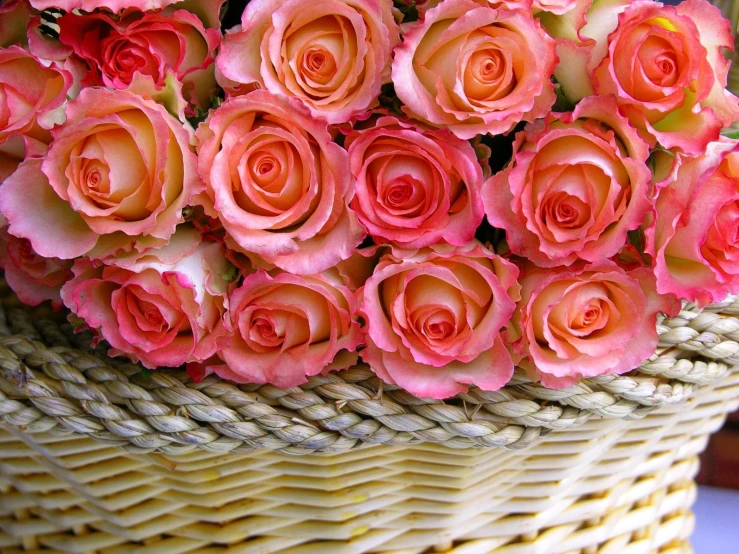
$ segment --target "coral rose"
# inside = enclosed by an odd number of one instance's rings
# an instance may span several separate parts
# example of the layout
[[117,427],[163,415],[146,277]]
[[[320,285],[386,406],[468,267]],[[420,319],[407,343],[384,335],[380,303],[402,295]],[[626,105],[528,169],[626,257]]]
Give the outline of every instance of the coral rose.
[[679,161],[680,165],[658,197],[653,216],[646,227],[647,252],[652,255],[658,290],[662,293],[673,293],[682,298],[704,304],[723,301],[728,293],[739,292],[739,174],[739,142],[723,139],[709,144],[705,155],[699,158],[685,158]]
[[87,88],[73,101],[67,104],[67,123],[53,131],[54,140],[44,160],[26,159],[0,189],[0,210],[9,220],[11,234],[29,239],[35,251],[44,256],[69,259],[84,255],[102,257],[109,251],[129,244],[140,236],[152,237],[166,242],[183,219],[182,210],[194,195],[204,189],[197,175],[195,154],[190,150],[191,134],[160,105],[125,91]]
[[60,260],[56,258],[45,258],[40,256],[32,249],[29,241],[15,237],[2,230],[0,234],[0,266],[4,271],[4,275],[6,282],[24,304],[35,306],[47,300],[51,301],[54,309],[59,309],[63,306],[60,291],[63,284],[72,277],[71,262]]
[[220,32],[215,29],[206,29],[196,15],[184,10],[177,10],[170,14],[156,13],[143,14],[129,10],[120,19],[103,12],[80,15],[69,13],[57,19],[60,42],[72,50],[75,55],[87,63],[89,70],[85,82],[90,85],[104,85],[115,89],[127,88],[133,81],[137,73],[151,78],[156,88],[164,88],[167,72],[173,72],[183,85],[183,93],[187,101],[206,109],[210,104],[210,97],[216,86],[214,71],[215,53],[220,41]]
[[404,35],[403,43],[396,48],[391,72],[397,95],[405,105],[403,109],[408,115],[437,126],[447,126],[458,138],[469,139],[478,134],[501,134],[509,132],[522,120],[531,121],[548,114],[556,98],[550,78],[556,65],[555,44],[536,21],[523,11],[498,10],[481,6],[473,0],[446,0],[427,12],[423,20]]
[[399,42],[399,29],[394,19],[391,0],[251,0],[242,15],[242,24],[226,35],[216,63],[226,79],[245,84],[255,82],[272,93],[296,98],[306,105],[314,116],[324,118],[330,123],[344,123],[375,105],[383,82],[388,79],[392,48]]
[[[687,0],[674,7],[651,1],[616,0],[594,2],[587,14],[587,24],[574,41],[569,35],[558,46],[561,63],[555,74],[566,95],[574,101],[592,94],[612,94],[617,97],[620,109],[653,142],[670,149],[676,148],[690,155],[701,155],[709,141],[718,139],[721,128],[739,119],[739,100],[726,89],[729,64],[723,49],[734,50],[734,43],[729,22],[723,19],[719,10],[704,0]],[[558,30],[550,28],[556,36]]]
[[268,262],[293,273],[318,273],[351,256],[366,234],[347,204],[353,194],[347,152],[332,141],[325,120],[311,118],[309,111],[296,101],[275,96],[266,91],[259,90],[228,100],[212,113],[197,131],[199,168],[208,188],[201,200],[208,214],[219,218],[230,237],[229,245],[247,254],[256,254]]
[[675,297],[657,295],[654,277],[649,268],[640,268],[627,272],[611,261],[605,260],[587,265],[579,263],[569,268],[541,269],[530,264],[526,266],[521,282],[521,300],[515,314],[507,338],[513,342],[513,351],[527,359],[526,369],[547,388],[562,388],[575,383],[581,377],[591,377],[610,374],[621,374],[632,370],[653,354],[658,343],[657,314],[661,312],[673,315],[679,311],[680,304]]
[[356,300],[350,290],[337,279],[329,275],[299,276],[280,272],[269,274],[262,269],[245,278],[242,284],[230,294],[227,326],[233,333],[226,347],[218,353],[225,364],[208,365],[204,373],[215,372],[223,378],[242,383],[268,383],[284,387],[297,386],[306,382],[306,377],[332,370],[345,369],[357,362],[356,349],[364,340],[359,324]]
[[112,345],[111,355],[123,354],[151,369],[161,366],[178,366],[187,362],[202,361],[212,357],[225,343],[227,332],[222,321],[226,306],[226,291],[228,283],[223,277],[228,271],[228,265],[221,246],[216,243],[198,243],[197,233],[185,230],[177,231],[191,236],[179,240],[173,239],[174,254],[166,247],[160,251],[151,250],[127,269],[114,266],[96,266],[85,259],[77,260],[73,268],[75,277],[61,288],[64,304]]
[[650,149],[625,118],[619,114],[615,100],[610,97],[591,97],[578,104],[573,113],[562,114],[531,125],[517,135],[513,158],[508,167],[484,183],[483,196],[488,220],[493,226],[506,230],[508,243],[512,253],[526,257],[539,266],[569,265],[577,259],[595,261],[615,255],[627,241],[627,232],[640,227],[652,205],[650,186],[651,173],[646,164]]
[[69,72],[59,69],[55,65],[45,66],[36,57],[16,45],[8,48],[0,48],[0,143],[4,142],[10,135],[19,133],[28,135],[47,142],[49,134],[47,130],[64,120],[64,106],[67,99],[67,94],[73,82],[72,76]]
[[409,248],[422,248],[443,240],[462,247],[471,241],[483,217],[483,208],[480,193],[483,176],[476,154],[469,142],[458,139],[446,130],[431,131],[414,124],[387,116],[378,118],[374,125],[349,134],[345,142],[349,154],[351,171],[356,179],[355,194],[351,206],[376,242],[387,242]]
[[471,383],[485,390],[498,390],[508,382],[513,373],[513,362],[501,339],[500,332],[512,316],[518,296],[518,269],[511,263],[493,254],[477,242],[465,248],[455,248],[443,245],[398,257],[394,254],[383,257],[372,276],[358,293],[362,298],[361,308],[367,320],[368,332],[367,348],[360,355],[385,382],[397,385],[417,396],[441,399],[466,391]]

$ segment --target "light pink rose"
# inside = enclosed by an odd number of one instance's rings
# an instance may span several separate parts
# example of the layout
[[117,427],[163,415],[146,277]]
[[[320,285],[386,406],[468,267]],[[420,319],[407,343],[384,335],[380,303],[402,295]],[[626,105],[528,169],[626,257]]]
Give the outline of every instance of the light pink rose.
[[0,234],[0,265],[3,269],[6,282],[24,304],[35,306],[47,300],[51,301],[53,308],[59,310],[62,306],[60,291],[63,284],[72,277],[71,262],[60,260],[56,258],[45,258],[38,255],[32,248],[29,241],[15,237],[2,230]]
[[54,66],[46,67],[36,57],[17,46],[7,48],[0,48],[0,143],[4,142],[10,135],[21,133],[46,142],[49,136],[47,130],[64,120],[64,105],[73,80],[71,74]]
[[647,252],[652,255],[658,290],[662,293],[673,293],[681,298],[705,304],[723,301],[729,293],[739,293],[739,159],[739,142],[724,139],[709,144],[705,155],[698,158],[682,158],[677,169],[658,196],[653,216],[646,226]]
[[470,143],[457,138],[445,130],[428,130],[412,123],[386,116],[380,118],[367,128],[350,133],[344,142],[349,154],[351,171],[356,179],[355,194],[351,207],[377,243],[387,242],[408,248],[419,248],[432,245],[442,240],[462,247],[471,241],[484,216],[480,191],[484,177],[476,154]]
[[355,299],[352,292],[331,275],[300,276],[280,272],[269,274],[262,269],[245,277],[242,284],[230,294],[227,327],[233,334],[225,348],[218,353],[225,364],[208,365],[204,373],[216,372],[222,378],[241,383],[269,383],[283,387],[293,387],[307,382],[306,377],[332,370],[345,369],[357,362],[356,348],[363,342]]
[[176,10],[169,14],[157,13],[142,14],[135,11],[128,11],[120,19],[103,12],[80,15],[69,13],[57,19],[60,42],[70,48],[74,54],[85,62],[89,68],[85,82],[90,86],[103,85],[117,89],[127,88],[133,81],[137,73],[151,78],[155,87],[164,88],[168,72],[172,72],[183,85],[183,93],[186,100],[205,109],[210,106],[210,98],[216,87],[214,71],[215,54],[220,41],[220,32],[215,29],[206,29],[196,15],[184,10]]
[[540,267],[568,265],[579,259],[595,261],[614,256],[626,243],[628,231],[639,228],[652,206],[650,185],[651,173],[646,164],[650,149],[625,118],[619,114],[613,97],[591,97],[581,102],[572,113],[559,114],[533,124],[517,135],[512,162],[504,169],[484,183],[483,197],[489,224],[505,230],[508,244],[513,253],[528,258]]
[[306,108],[296,101],[275,96],[261,90],[227,100],[197,130],[199,170],[207,185],[207,194],[200,196],[207,214],[220,219],[229,236],[229,246],[251,255],[256,254],[268,262],[293,273],[318,273],[349,257],[365,236],[365,232],[348,206],[353,194],[347,152],[332,141],[325,120],[312,118]]
[[31,23],[32,13],[28,0],[5,0],[0,7],[0,47],[5,48],[12,45],[26,46],[27,42],[27,30]]
[[[674,7],[651,1],[615,0],[611,2],[595,2],[587,13],[587,24],[574,40],[571,34],[559,42],[558,50],[561,60],[556,76],[567,96],[574,101],[592,94],[612,94],[617,97],[620,109],[654,144],[658,143],[669,149],[678,149],[690,155],[701,155],[709,141],[718,139],[721,128],[739,119],[739,100],[725,89],[730,66],[723,49],[734,50],[734,42],[729,22],[723,19],[719,10],[704,0],[687,0]],[[550,28],[557,37],[557,30]]]
[[360,355],[385,382],[397,385],[418,397],[445,398],[466,391],[471,383],[485,390],[498,390],[509,381],[513,373],[513,362],[499,334],[512,316],[518,296],[518,269],[511,263],[493,254],[477,242],[465,248],[444,246],[408,253],[407,258],[388,254],[382,258],[373,275],[358,293],[362,299],[361,308],[368,325],[367,348]]
[[525,356],[525,368],[547,388],[561,388],[574,384],[581,378],[625,373],[634,369],[653,354],[658,343],[657,314],[661,312],[673,315],[679,311],[680,304],[675,297],[657,295],[653,273],[646,267],[627,272],[611,261],[604,260],[588,265],[578,263],[569,268],[543,269],[527,264],[521,282],[521,298],[507,337],[513,344],[514,353]]
[[481,6],[473,0],[446,0],[426,13],[423,20],[404,35],[402,44],[395,49],[392,75],[396,93],[404,105],[403,109],[408,115],[434,125],[447,127],[460,138],[468,139],[478,134],[503,134],[509,132],[521,121],[532,121],[547,114],[555,101],[554,88],[550,79],[556,63],[555,44],[536,21],[523,11],[498,10]]
[[241,24],[226,35],[216,64],[227,79],[244,84],[257,83],[272,93],[296,98],[306,105],[314,116],[324,118],[330,123],[342,123],[376,105],[382,83],[388,81],[392,49],[399,40],[399,29],[394,19],[391,0],[251,0],[244,11]]
[[207,360],[224,346],[228,334],[222,322],[226,307],[227,282],[222,276],[228,273],[228,266],[221,246],[216,243],[198,243],[197,233],[194,239],[173,240],[174,252],[167,246],[161,251],[150,250],[145,256],[127,262],[129,269],[114,266],[94,265],[86,259],[77,260],[73,268],[75,277],[62,288],[63,302],[91,328],[99,331],[100,335],[111,345],[111,355],[123,354],[151,369],[161,366],[178,366],[188,362]]
[[47,149],[47,145],[40,141],[25,135],[18,134],[14,134],[7,137],[4,142],[0,141],[0,185],[9,177],[26,158],[39,158],[46,154]]
[[69,259],[88,254],[97,244],[97,252],[90,256],[103,257],[110,249],[121,248],[142,236],[167,241],[183,218],[182,210],[194,195],[204,188],[197,175],[195,154],[190,150],[191,134],[160,105],[125,91],[88,88],[67,105],[65,124],[53,131],[54,140],[44,160],[26,159],[0,189],[0,210],[10,221],[10,233],[30,240],[35,251],[44,256]]

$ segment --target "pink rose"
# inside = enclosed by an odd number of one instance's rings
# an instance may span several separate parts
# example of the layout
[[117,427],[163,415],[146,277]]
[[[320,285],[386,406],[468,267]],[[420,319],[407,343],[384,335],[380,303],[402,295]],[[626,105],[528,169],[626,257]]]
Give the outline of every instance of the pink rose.
[[618,113],[613,97],[591,97],[578,104],[573,113],[559,114],[533,124],[517,135],[512,162],[504,169],[483,184],[483,195],[488,221],[494,226],[505,230],[509,247],[514,254],[525,256],[540,267],[568,265],[579,259],[595,262],[615,255],[626,243],[628,231],[639,229],[652,205],[650,184],[651,174],[646,164],[650,150],[626,119]]
[[483,176],[476,154],[469,142],[458,139],[446,130],[432,131],[387,115],[379,118],[371,127],[350,133],[344,142],[349,154],[351,171],[356,179],[355,194],[351,207],[376,242],[387,242],[409,248],[419,248],[432,245],[442,240],[462,247],[471,241],[483,217],[483,208],[480,193]]
[[681,158],[678,169],[667,182],[667,186],[659,194],[654,212],[657,218],[651,218],[646,227],[647,252],[652,255],[658,290],[662,293],[673,293],[682,298],[704,304],[723,301],[730,292],[739,293],[739,237],[737,233],[739,226],[739,142],[724,139],[709,144],[705,155],[699,158]]
[[26,159],[0,189],[0,210],[10,221],[10,233],[30,240],[35,251],[44,256],[70,259],[89,253],[97,244],[97,250],[89,256],[103,257],[113,249],[123,247],[141,236],[151,237],[166,242],[183,219],[182,210],[203,187],[197,175],[195,154],[190,150],[191,134],[160,105],[125,91],[87,88],[73,101],[67,104],[67,123],[53,131],[54,140],[44,160]]
[[523,11],[498,10],[481,6],[473,0],[446,0],[426,13],[422,22],[408,31],[396,51],[391,73],[397,95],[405,105],[403,109],[408,115],[435,125],[448,127],[458,138],[469,139],[478,134],[501,134],[509,132],[521,121],[532,121],[547,114],[555,101],[554,88],[550,79],[556,63],[555,44],[538,23]]
[[399,29],[394,19],[391,0],[251,0],[242,16],[242,24],[226,35],[216,64],[227,79],[244,84],[255,82],[275,94],[297,98],[308,107],[314,116],[323,117],[330,123],[342,123],[376,105],[382,83],[388,81],[392,49],[399,40]]
[[39,158],[46,154],[47,145],[40,141],[25,135],[15,134],[7,137],[5,141],[0,143],[0,185],[9,177],[26,158]]
[[653,354],[658,343],[657,314],[661,312],[673,315],[679,311],[680,305],[676,298],[657,295],[653,274],[647,267],[627,272],[611,261],[603,260],[592,264],[576,264],[569,268],[543,269],[528,265],[521,280],[521,300],[514,316],[508,338],[513,341],[514,352],[525,357],[528,363],[527,369],[548,388],[561,388],[574,384],[579,378],[624,373],[633,370]]
[[35,306],[45,301],[50,300],[54,309],[60,309],[62,305],[60,291],[63,284],[72,277],[71,262],[60,260],[56,258],[45,258],[40,256],[32,249],[29,241],[9,235],[3,229],[0,233],[0,265],[3,269],[5,279],[10,287],[24,304]]
[[356,301],[351,291],[330,275],[301,276],[278,272],[271,275],[261,269],[245,278],[242,284],[230,294],[227,327],[233,334],[227,346],[218,354],[226,365],[218,364],[206,368],[206,373],[214,371],[222,378],[241,383],[269,383],[282,387],[293,387],[307,382],[306,377],[332,370],[345,369],[357,362],[356,348],[364,341],[358,318]]
[[114,13],[118,13],[127,8],[133,8],[140,11],[158,10],[178,2],[178,0],[30,0],[31,5],[37,10],[42,11],[51,8],[57,8],[67,12],[78,10],[86,12],[91,12],[97,9],[104,9]]
[[5,48],[12,45],[26,46],[27,42],[27,30],[30,25],[32,17],[32,12],[28,0],[5,0],[0,7],[0,48]]
[[207,185],[207,193],[201,200],[208,214],[220,219],[229,236],[229,245],[247,254],[256,254],[268,262],[293,273],[318,273],[351,256],[365,234],[355,215],[347,206],[353,194],[347,152],[332,141],[325,120],[316,119],[299,103],[260,90],[225,101],[197,130],[200,172]]
[[358,293],[362,299],[361,308],[368,325],[367,349],[362,352],[362,358],[386,382],[397,385],[417,396],[441,399],[466,391],[471,383],[485,390],[498,390],[508,382],[513,373],[513,362],[501,339],[500,332],[512,316],[518,296],[518,269],[511,263],[493,254],[477,242],[465,248],[455,248],[441,245],[402,257],[387,255],[382,258],[373,275]]
[[128,88],[137,73],[151,78],[158,89],[164,87],[167,73],[172,71],[183,84],[184,98],[194,104],[206,109],[210,104],[210,97],[216,86],[214,71],[215,52],[220,42],[220,32],[215,29],[206,29],[196,15],[184,10],[177,10],[170,14],[157,13],[143,14],[130,10],[120,19],[103,12],[81,15],[67,14],[56,20],[60,28],[59,41],[71,49],[75,55],[86,62],[89,68],[85,81],[90,85],[103,85],[117,89]]
[[718,139],[721,128],[739,119],[739,100],[726,89],[729,64],[723,49],[734,50],[734,43],[729,22],[723,19],[719,10],[704,0],[687,0],[674,7],[651,1],[618,0],[611,2],[595,2],[587,13],[588,23],[574,40],[571,34],[561,41],[558,47],[561,63],[555,74],[566,95],[574,101],[592,94],[612,94],[617,97],[620,109],[654,144],[658,143],[668,149],[677,148],[690,155],[701,155],[709,141]]
[[129,269],[113,266],[95,266],[86,259],[77,260],[73,268],[75,277],[62,288],[62,297],[66,306],[112,345],[111,355],[123,354],[151,369],[161,366],[178,366],[188,362],[207,360],[224,346],[227,334],[223,321],[226,305],[226,290],[228,283],[223,277],[229,269],[221,246],[216,243],[198,243],[197,233],[182,230],[191,237],[173,241],[173,253],[166,247],[161,251],[152,250],[138,259],[128,262]]
[[8,48],[0,48],[0,144],[12,134],[22,133],[40,140],[48,140],[48,129],[64,120],[64,105],[67,99],[67,94],[72,84],[72,76],[68,72],[58,69],[53,65],[48,67],[42,65],[40,60],[16,45]]

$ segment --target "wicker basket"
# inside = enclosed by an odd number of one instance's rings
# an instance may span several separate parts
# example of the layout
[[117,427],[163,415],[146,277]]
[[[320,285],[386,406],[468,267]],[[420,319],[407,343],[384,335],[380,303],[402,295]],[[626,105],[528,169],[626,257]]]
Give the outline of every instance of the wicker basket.
[[[630,375],[595,378],[561,391],[544,390],[519,371],[506,389],[491,394],[476,389],[447,402],[420,399],[380,383],[366,367],[312,379],[304,388],[238,387],[211,377],[196,385],[182,371],[144,372],[136,365],[106,358],[104,347],[90,349],[90,335],[74,335],[64,319],[46,309],[28,309],[4,289],[0,312],[0,554],[43,552],[118,554],[235,553],[353,554],[363,552],[489,554],[604,554],[689,553],[698,456],[727,413],[739,407],[739,298],[701,310],[690,304],[675,318],[659,322],[660,344],[654,356]],[[739,1],[714,0],[735,23],[739,20]],[[731,73],[730,86],[739,91],[739,72]]]

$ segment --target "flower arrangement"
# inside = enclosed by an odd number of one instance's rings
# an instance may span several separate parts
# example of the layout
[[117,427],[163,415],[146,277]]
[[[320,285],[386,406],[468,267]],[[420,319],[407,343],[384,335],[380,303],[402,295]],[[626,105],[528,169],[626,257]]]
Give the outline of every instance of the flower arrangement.
[[0,258],[7,282],[23,302],[69,309],[74,324],[110,344],[110,355],[123,355],[151,369],[185,365],[194,380],[211,373],[236,382],[296,387],[312,375],[349,368],[362,360],[383,380],[421,397],[448,398],[475,386],[494,392],[509,383],[516,365],[549,388],[563,388],[585,377],[629,372],[655,352],[659,314],[676,315],[683,299],[704,305],[739,291],[739,142],[723,130],[739,119],[739,100],[726,89],[733,40],[729,24],[707,0],[688,0],[675,7],[648,0],[255,0],[224,7],[223,0],[15,0],[0,6]]

